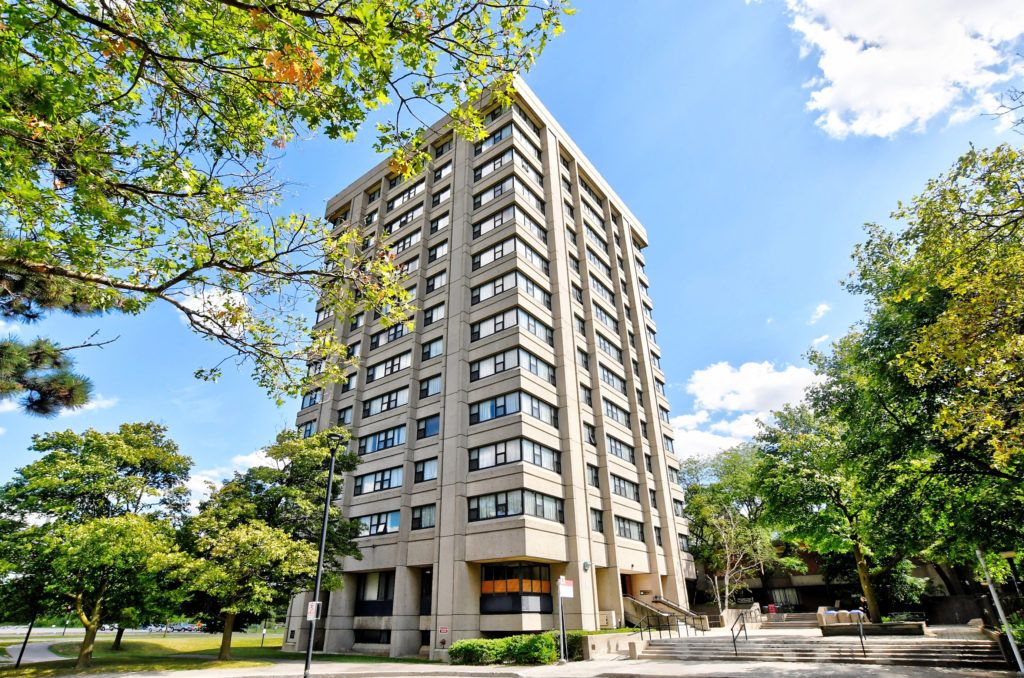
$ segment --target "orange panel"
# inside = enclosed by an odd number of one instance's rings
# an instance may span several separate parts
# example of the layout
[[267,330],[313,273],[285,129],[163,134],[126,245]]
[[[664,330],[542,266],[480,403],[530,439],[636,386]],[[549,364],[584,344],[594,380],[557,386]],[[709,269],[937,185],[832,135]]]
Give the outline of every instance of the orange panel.
[[494,581],[483,581],[482,583],[481,592],[484,594],[489,594],[494,592]]
[[519,590],[519,579],[508,579],[507,582],[507,591],[511,593],[518,592]]

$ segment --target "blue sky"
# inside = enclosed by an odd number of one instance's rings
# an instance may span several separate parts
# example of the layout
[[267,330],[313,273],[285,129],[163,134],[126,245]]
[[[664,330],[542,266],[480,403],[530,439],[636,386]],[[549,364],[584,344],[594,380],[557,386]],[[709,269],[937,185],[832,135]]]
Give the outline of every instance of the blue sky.
[[[680,453],[702,453],[733,443],[751,431],[756,418],[798,396],[811,377],[802,356],[816,340],[822,349],[859,319],[863,302],[844,293],[838,283],[851,269],[850,254],[865,221],[885,223],[899,200],[907,201],[969,147],[1021,141],[982,113],[994,110],[998,95],[1021,80],[1020,37],[1024,30],[1024,4],[1018,0],[936,1],[767,0],[750,4],[735,0],[624,3],[578,0],[579,9],[524,79],[648,229],[651,245],[645,253]],[[196,480],[217,478],[252,462],[253,453],[294,422],[295,402],[278,408],[242,373],[229,368],[217,385],[194,380],[193,371],[223,358],[223,350],[192,335],[173,311],[154,307],[141,316],[74,319],[55,316],[33,327],[0,327],[29,337],[42,332],[66,344],[78,343],[96,330],[119,340],[104,348],[78,352],[79,370],[93,378],[97,397],[89,408],[51,420],[29,417],[0,404],[0,482],[35,457],[27,450],[32,434],[67,428],[111,430],[124,421],[158,421],[196,462]],[[369,133],[348,144],[317,138],[290,145],[281,161],[281,175],[297,183],[287,206],[320,215],[327,199],[378,162]]]

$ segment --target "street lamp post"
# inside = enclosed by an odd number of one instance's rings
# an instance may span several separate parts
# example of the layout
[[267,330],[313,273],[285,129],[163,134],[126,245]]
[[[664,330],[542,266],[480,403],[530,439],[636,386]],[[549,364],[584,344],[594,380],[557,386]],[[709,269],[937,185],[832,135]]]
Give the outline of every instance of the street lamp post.
[[[315,603],[319,601],[326,541],[329,512],[331,502],[336,454],[344,438],[341,434],[334,433],[327,435],[330,457],[328,481],[326,493],[316,573],[313,599]],[[316,618],[310,619],[308,640],[303,678],[309,678],[313,649],[316,622]]]

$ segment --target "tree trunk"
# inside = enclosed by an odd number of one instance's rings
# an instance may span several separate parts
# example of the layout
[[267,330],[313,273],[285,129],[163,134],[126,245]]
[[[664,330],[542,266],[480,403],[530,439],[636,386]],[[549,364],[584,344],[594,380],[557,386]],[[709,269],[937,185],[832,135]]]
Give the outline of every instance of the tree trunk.
[[221,644],[219,656],[219,660],[226,660],[230,659],[230,655],[233,627],[235,619],[235,613],[226,613],[225,618],[225,624]]
[[76,670],[80,670],[88,668],[91,662],[95,640],[99,626],[98,620],[92,618],[86,626],[85,632],[85,636],[81,645],[77,661],[75,666]]
[[853,547],[858,575],[863,593],[867,602],[870,618],[873,623],[881,623],[881,618],[880,611],[872,582],[870,578],[870,573],[864,553],[859,543],[854,542]]
[[[934,568],[942,581],[947,590],[947,595],[951,596],[958,595],[963,595],[963,589],[960,584],[949,576],[941,564],[935,563]],[[954,577],[956,576],[954,572]]]
[[112,647],[112,651],[117,651],[121,650],[121,643],[125,628],[119,625]]

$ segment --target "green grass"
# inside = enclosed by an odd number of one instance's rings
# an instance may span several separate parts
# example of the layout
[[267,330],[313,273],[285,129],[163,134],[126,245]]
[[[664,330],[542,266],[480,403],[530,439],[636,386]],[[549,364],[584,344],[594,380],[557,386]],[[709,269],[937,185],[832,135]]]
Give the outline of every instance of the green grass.
[[[221,637],[213,634],[170,634],[165,637],[159,634],[127,635],[122,639],[122,650],[112,651],[113,638],[100,638],[96,644],[91,668],[81,673],[109,673],[217,668],[242,668],[266,665],[268,660],[303,659],[305,653],[282,653],[280,649],[283,635],[268,633],[264,647],[260,648],[261,634],[235,634],[232,643],[232,661],[217,661]],[[8,665],[0,665],[0,678],[44,678],[74,674],[73,664],[79,650],[80,640],[52,644],[50,650],[68,660],[26,665],[16,671]],[[374,663],[431,663],[427,660],[353,655],[315,655],[315,661]]]

